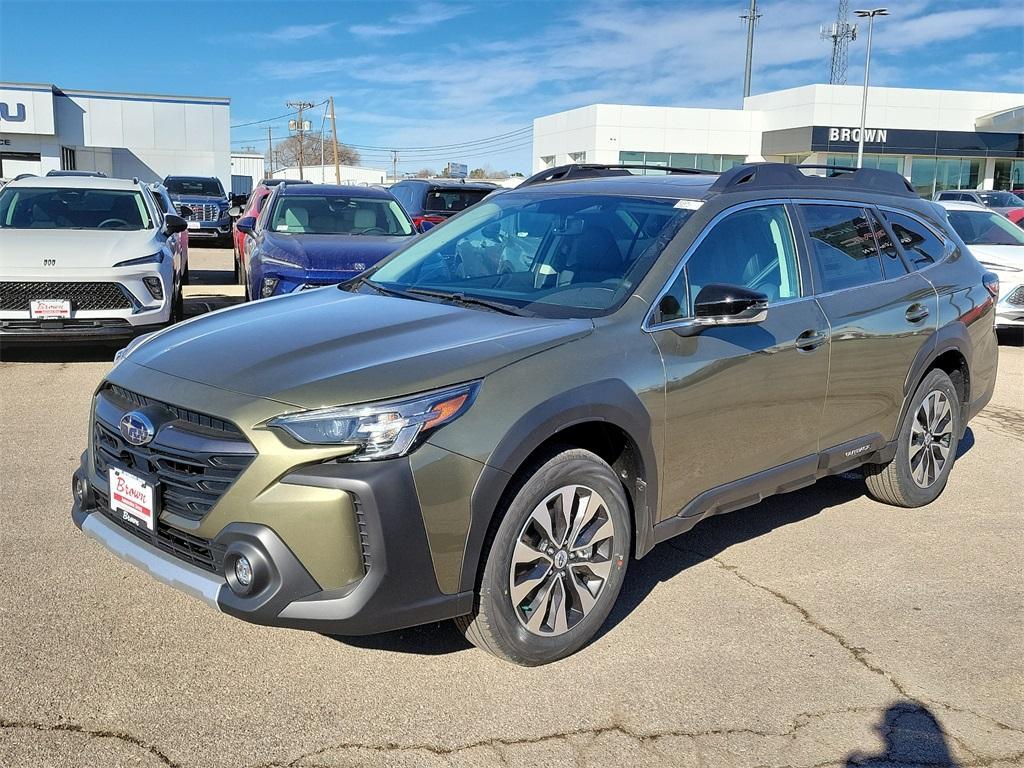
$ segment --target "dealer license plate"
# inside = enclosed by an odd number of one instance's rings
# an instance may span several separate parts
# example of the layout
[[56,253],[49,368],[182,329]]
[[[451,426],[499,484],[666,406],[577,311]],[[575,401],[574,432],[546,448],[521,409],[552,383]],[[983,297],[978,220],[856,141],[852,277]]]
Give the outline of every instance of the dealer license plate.
[[34,319],[70,319],[71,315],[71,302],[68,300],[43,299],[30,301],[30,317]]
[[109,500],[110,509],[121,516],[122,520],[151,531],[154,531],[156,514],[154,485],[146,480],[119,468],[109,467],[108,474],[110,491]]
[[200,230],[200,222],[196,221],[187,221],[187,229],[192,230]]

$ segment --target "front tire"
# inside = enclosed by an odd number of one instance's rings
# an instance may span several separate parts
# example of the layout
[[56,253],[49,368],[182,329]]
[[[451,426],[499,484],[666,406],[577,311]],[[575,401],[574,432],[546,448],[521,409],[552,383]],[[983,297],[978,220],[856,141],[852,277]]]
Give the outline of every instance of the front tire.
[[868,494],[877,501],[896,506],[912,508],[926,505],[935,500],[943,491],[956,458],[959,438],[961,434],[961,399],[950,377],[942,370],[929,371],[916,390],[903,420],[897,440],[897,452],[888,464],[865,464],[863,471]]
[[588,643],[607,619],[623,583],[631,549],[630,507],[621,484],[609,465],[590,451],[569,448],[556,454],[526,472],[494,533],[481,570],[474,614],[454,620],[460,631],[475,645],[504,660],[526,666],[542,665],[569,656]]

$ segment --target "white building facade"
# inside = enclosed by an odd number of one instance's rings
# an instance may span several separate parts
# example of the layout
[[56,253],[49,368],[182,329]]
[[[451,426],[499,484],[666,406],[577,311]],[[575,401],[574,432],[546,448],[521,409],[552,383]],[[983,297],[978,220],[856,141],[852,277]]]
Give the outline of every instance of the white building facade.
[[231,156],[231,194],[249,194],[252,190],[265,176],[265,159],[262,153],[256,152],[233,152]]
[[[301,178],[316,183],[335,184],[337,178],[334,164],[324,165],[307,165],[303,167],[301,175],[298,166],[275,170],[273,174],[273,178],[293,179],[297,180]],[[340,165],[340,184],[345,185],[377,185],[385,183],[387,171],[358,166]]]
[[[719,172],[742,162],[773,161],[828,165],[855,165],[859,132],[862,90],[859,86],[811,85],[748,97],[740,110],[634,106],[597,104],[535,119],[533,134],[533,171],[573,162],[626,163],[697,168]],[[1024,188],[1024,94],[928,90],[878,87],[870,89],[865,134],[865,166],[899,171],[926,197],[944,188]]]
[[44,175],[51,170],[98,170],[112,177],[157,181],[168,175],[216,176],[228,190],[231,179],[229,98],[221,98],[68,90],[50,84],[0,83],[0,176],[8,179],[23,173]]

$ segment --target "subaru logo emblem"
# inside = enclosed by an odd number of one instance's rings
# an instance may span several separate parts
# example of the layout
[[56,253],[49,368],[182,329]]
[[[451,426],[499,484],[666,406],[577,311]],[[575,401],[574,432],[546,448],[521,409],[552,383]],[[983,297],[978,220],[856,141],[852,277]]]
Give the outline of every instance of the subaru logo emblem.
[[154,425],[150,419],[139,411],[131,411],[122,416],[119,423],[119,430],[121,434],[128,443],[138,446],[147,444],[155,437],[156,431]]

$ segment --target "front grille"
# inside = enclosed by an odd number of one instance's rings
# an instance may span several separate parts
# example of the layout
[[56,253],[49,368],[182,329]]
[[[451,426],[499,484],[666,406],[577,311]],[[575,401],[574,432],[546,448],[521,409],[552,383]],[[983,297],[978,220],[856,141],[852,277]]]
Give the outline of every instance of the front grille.
[[[95,469],[105,479],[109,468],[114,465],[154,477],[160,485],[160,508],[194,522],[202,519],[255,457],[255,450],[234,425],[213,417],[161,403],[113,385],[108,385],[97,395],[114,408],[109,410],[98,406],[93,435]],[[151,406],[165,415],[159,430],[174,427],[175,447],[162,443],[162,431],[149,445],[133,446],[123,439],[117,426],[120,416],[132,409]],[[106,422],[99,416],[102,409],[112,414]],[[190,449],[181,448],[182,444],[195,445]]]
[[1024,285],[1020,285],[1007,295],[1005,301],[1009,304],[1015,306],[1024,306]]
[[9,311],[29,311],[32,300],[69,300],[73,310],[96,310],[129,309],[133,306],[121,284],[112,282],[8,282],[0,282],[0,310]]
[[183,203],[175,202],[174,205],[176,210],[180,216],[181,206],[188,206],[192,211],[192,215],[185,217],[186,221],[215,222],[220,218],[220,206],[217,204],[201,204]]
[[108,328],[128,330],[132,327],[126,319],[113,318],[111,319],[68,319],[48,320],[30,319],[6,320],[0,321],[0,330],[11,333],[23,332],[27,333],[46,329],[51,330],[56,328],[63,331],[80,331],[84,332]]
[[155,533],[126,521],[110,509],[107,495],[97,490],[95,494],[101,512],[108,518],[140,539],[191,564],[208,571],[220,574],[223,568],[223,560],[226,549],[215,542],[192,535],[169,526],[158,520]]

